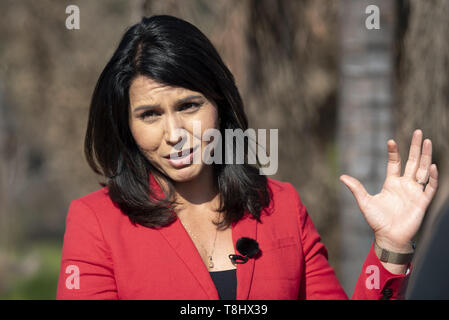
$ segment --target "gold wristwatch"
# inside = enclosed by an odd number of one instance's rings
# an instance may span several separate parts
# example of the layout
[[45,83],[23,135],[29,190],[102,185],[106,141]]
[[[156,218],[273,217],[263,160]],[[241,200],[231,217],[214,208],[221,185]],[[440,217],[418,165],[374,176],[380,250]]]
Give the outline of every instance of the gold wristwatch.
[[[376,242],[374,242],[374,249],[376,254],[380,261],[385,262],[396,264],[405,264],[410,263],[412,259],[414,254],[414,251],[410,253],[399,253],[390,251],[382,248],[378,246]],[[413,250],[415,247],[415,243],[413,243]]]

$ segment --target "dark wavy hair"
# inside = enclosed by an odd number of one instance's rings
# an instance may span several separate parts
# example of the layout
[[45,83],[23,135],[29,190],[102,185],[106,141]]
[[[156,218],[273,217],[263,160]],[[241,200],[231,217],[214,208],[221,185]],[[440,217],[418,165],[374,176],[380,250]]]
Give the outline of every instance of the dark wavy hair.
[[[221,120],[219,130],[224,138],[224,129],[241,129],[245,131],[248,127],[248,121],[243,109],[243,103],[232,74],[225,65],[213,45],[201,31],[191,24],[176,17],[165,15],[157,15],[148,18],[144,16],[140,22],[130,27],[125,33],[112,57],[101,73],[92,96],[84,145],[85,155],[88,163],[94,172],[106,178],[106,183],[100,182],[100,186],[107,187],[110,198],[129,218],[132,223],[154,228],[166,226],[178,218],[172,209],[175,204],[172,198],[174,189],[170,179],[158,173],[138,147],[131,133],[128,120],[129,104],[129,90],[132,80],[138,76],[146,76],[160,83],[184,88],[202,93],[206,98],[215,102],[218,108],[218,115]],[[224,213],[222,222],[216,224],[221,228],[227,227],[242,218],[246,209],[259,222],[262,209],[270,203],[271,195],[267,185],[267,178],[259,173],[257,168],[248,164],[226,164],[214,164],[213,170],[220,199],[219,211]],[[166,181],[170,191],[163,197],[157,197],[149,182],[149,174],[157,175]],[[224,147],[223,159],[226,151]]]

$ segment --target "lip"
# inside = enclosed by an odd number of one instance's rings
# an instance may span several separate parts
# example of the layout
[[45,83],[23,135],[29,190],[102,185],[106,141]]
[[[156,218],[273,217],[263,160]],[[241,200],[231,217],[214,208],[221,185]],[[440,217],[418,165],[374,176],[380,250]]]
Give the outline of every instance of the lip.
[[[182,156],[182,152],[185,152],[185,150],[182,150],[178,152],[174,152],[170,154],[164,156],[164,158],[169,159],[171,158],[176,159],[181,157]],[[189,154],[186,155],[188,155],[192,152],[192,148],[189,149]]]
[[178,152],[175,152],[165,156],[163,157],[169,162],[171,166],[177,168],[192,164],[193,162],[193,156],[195,151],[197,150],[198,146],[193,147],[195,148],[190,148],[188,154],[184,156],[181,154],[187,150],[182,150]]

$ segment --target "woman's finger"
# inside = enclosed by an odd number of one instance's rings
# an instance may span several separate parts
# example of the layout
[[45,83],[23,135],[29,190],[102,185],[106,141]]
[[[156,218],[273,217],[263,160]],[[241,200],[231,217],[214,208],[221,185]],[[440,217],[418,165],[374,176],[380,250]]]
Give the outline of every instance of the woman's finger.
[[388,154],[387,173],[387,177],[390,176],[394,176],[399,177],[401,173],[401,158],[398,149],[398,147],[394,140],[390,139],[387,143]]
[[371,196],[366,190],[359,180],[347,175],[344,175],[340,176],[340,181],[342,181],[348,188],[353,194],[358,204],[361,209],[365,207],[367,202]]
[[412,139],[410,148],[409,155],[404,172],[404,176],[411,178],[415,181],[416,172],[419,165],[420,155],[421,155],[422,135],[422,130],[418,129],[414,131]]
[[438,172],[436,164],[432,164],[430,167],[429,171],[430,175],[429,177],[429,181],[425,188],[424,193],[426,197],[427,203],[427,204],[430,203],[434,196],[436,192],[438,185]]
[[427,182],[429,178],[429,172],[430,166],[432,163],[432,143],[430,139],[425,139],[423,143],[422,153],[418,169],[416,173],[416,179],[418,182],[427,183]]

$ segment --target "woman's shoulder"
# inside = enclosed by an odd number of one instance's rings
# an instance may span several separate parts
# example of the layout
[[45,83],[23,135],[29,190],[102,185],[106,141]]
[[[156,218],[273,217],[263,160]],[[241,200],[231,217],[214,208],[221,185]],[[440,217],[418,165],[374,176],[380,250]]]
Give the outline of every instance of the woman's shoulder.
[[290,197],[299,197],[299,195],[296,189],[293,185],[292,183],[286,181],[282,181],[270,178],[267,177],[267,184],[268,188],[272,191],[273,196]]
[[278,229],[278,234],[296,234],[298,227],[303,225],[307,218],[306,215],[306,209],[300,198],[299,194],[295,187],[292,183],[286,181],[282,181],[270,178],[267,177],[267,182],[271,195],[270,205],[265,209],[266,215],[263,215],[263,219],[265,223],[265,228],[273,228]]
[[109,196],[107,187],[103,187],[94,191],[74,199],[71,201],[82,202],[87,205],[95,207],[99,205],[104,204],[110,201],[111,201]]
[[298,209],[302,210],[302,207],[304,207],[299,194],[297,190],[293,184],[286,181],[282,181],[270,178],[267,177],[267,186],[271,193],[272,199],[272,204],[276,207],[282,206],[283,208],[288,207],[292,209]]
[[122,213],[121,209],[113,202],[109,196],[107,186],[72,200],[69,205],[66,217],[66,228],[86,230],[92,234],[102,234],[105,239],[110,239],[111,235],[119,227],[130,223],[128,217]]
[[80,207],[92,212],[99,217],[103,214],[108,213],[109,217],[112,211],[121,211],[113,202],[109,196],[107,186],[99,189],[72,200],[70,206],[73,207]]

